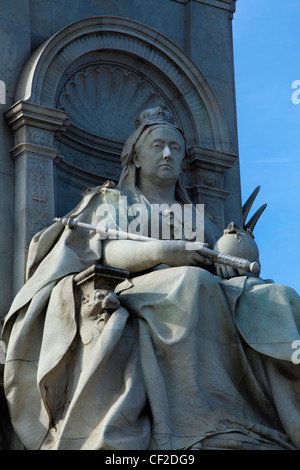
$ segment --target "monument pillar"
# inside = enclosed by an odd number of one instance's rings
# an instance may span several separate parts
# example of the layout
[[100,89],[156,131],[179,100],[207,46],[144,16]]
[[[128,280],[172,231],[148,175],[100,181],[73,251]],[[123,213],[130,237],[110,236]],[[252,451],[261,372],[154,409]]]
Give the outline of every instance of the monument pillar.
[[192,199],[196,204],[205,204],[205,207],[209,207],[209,212],[215,223],[221,230],[225,227],[226,221],[224,206],[225,201],[229,197],[230,192],[226,190],[224,182],[226,173],[232,168],[236,160],[236,156],[231,153],[221,152],[216,150],[198,146],[194,146],[189,149],[188,169],[190,170],[190,188],[188,188]]
[[14,284],[13,289],[15,294],[24,284],[27,254],[30,241],[37,232],[51,224],[54,217],[54,161],[58,152],[54,147],[54,134],[64,130],[67,123],[67,114],[62,111],[45,107],[27,102],[19,101],[7,111],[6,116],[14,134],[14,146],[11,152],[15,162],[15,167],[14,242]]

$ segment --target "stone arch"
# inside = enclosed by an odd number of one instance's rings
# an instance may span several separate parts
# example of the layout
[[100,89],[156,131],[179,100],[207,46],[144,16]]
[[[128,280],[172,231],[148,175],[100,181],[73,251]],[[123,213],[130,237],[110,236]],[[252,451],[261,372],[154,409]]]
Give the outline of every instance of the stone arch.
[[183,124],[188,135],[191,145],[201,145],[221,151],[230,152],[229,139],[225,120],[216,98],[206,79],[187,54],[162,34],[148,27],[130,19],[115,17],[104,16],[84,19],[70,25],[57,33],[32,54],[18,82],[15,97],[15,101],[25,101],[46,107],[55,108],[57,97],[60,87],[74,71],[75,66],[86,65],[94,54],[94,60],[101,59],[101,53],[114,51],[126,57],[135,58],[138,64],[136,68],[138,73],[149,72],[150,67],[153,72],[153,81],[159,79],[159,85],[168,97],[177,116],[184,111],[184,120]]

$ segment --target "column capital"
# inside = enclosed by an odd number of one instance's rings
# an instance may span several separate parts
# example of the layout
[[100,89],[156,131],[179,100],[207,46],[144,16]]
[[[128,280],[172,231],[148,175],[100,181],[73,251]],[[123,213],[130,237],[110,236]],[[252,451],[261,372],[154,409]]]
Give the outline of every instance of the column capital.
[[232,13],[234,13],[236,9],[236,1],[238,0],[172,0],[174,1],[185,4],[190,2],[191,1],[195,2],[196,3],[200,3],[214,7],[220,8],[228,11]]
[[69,121],[67,113],[63,111],[47,107],[24,101],[18,101],[4,114],[9,124],[14,132],[26,125],[53,132],[55,132],[59,130],[63,132],[69,124]]
[[233,166],[237,159],[237,155],[230,153],[226,153],[222,152],[212,149],[200,146],[195,146],[188,149],[188,169],[193,170],[197,168],[213,171],[224,174]]

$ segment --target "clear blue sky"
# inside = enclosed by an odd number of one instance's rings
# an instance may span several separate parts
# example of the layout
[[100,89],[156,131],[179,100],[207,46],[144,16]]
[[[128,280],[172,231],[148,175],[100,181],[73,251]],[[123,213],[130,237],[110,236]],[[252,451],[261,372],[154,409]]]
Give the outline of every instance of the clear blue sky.
[[292,83],[296,80],[300,80],[300,0],[237,0],[233,24],[238,129],[243,203],[259,184],[261,188],[250,215],[264,203],[268,204],[254,231],[255,238],[260,250],[262,269],[261,277],[292,287],[300,294],[300,105],[292,104]]

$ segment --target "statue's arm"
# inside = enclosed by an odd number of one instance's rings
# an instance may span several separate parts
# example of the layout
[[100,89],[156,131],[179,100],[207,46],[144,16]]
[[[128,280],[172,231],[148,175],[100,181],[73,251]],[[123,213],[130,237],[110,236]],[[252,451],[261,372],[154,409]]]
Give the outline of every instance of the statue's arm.
[[103,244],[103,262],[108,266],[126,270],[133,273],[149,269],[161,264],[165,264],[171,266],[202,266],[211,264],[210,260],[199,253],[195,250],[186,250],[186,242],[177,240],[159,240],[146,242],[127,240],[106,240]]

